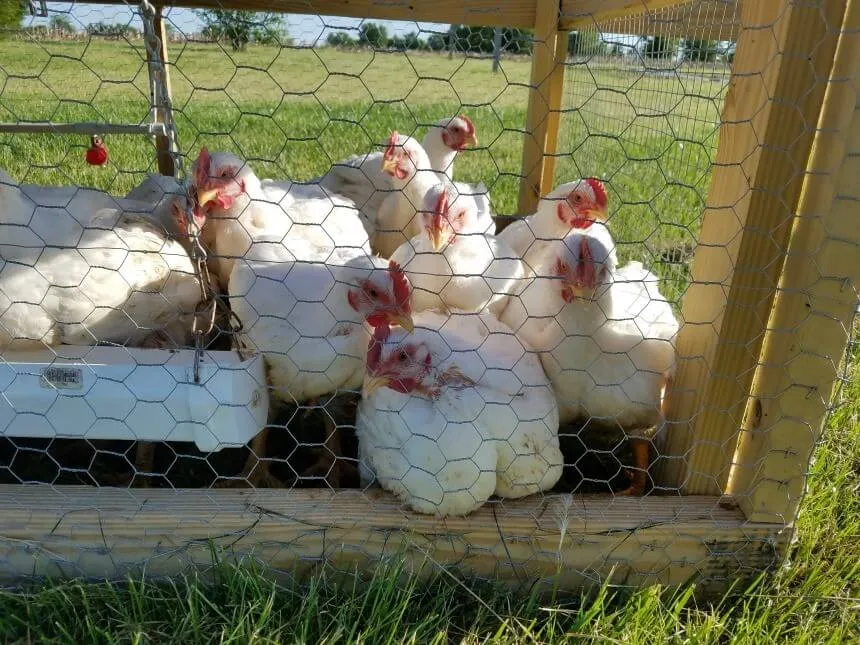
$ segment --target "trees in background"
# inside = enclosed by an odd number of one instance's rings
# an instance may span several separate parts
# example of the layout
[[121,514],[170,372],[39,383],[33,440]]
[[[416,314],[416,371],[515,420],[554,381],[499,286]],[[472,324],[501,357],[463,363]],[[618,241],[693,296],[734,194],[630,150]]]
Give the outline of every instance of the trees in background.
[[200,13],[200,17],[205,26],[202,33],[203,37],[218,42],[224,41],[229,42],[234,51],[243,50],[249,43],[282,45],[291,44],[291,40],[285,32],[284,17],[278,13],[258,13],[246,11],[205,10]]
[[720,48],[719,42],[714,40],[692,39],[684,39],[681,43],[682,58],[687,61],[696,62],[712,62],[716,60],[718,56],[725,51],[725,48]]
[[643,55],[647,58],[664,60],[673,58],[676,54],[678,49],[678,42],[676,39],[662,36],[653,36],[646,40],[642,50]]
[[7,30],[19,30],[25,11],[25,3],[21,0],[0,0],[0,29]]

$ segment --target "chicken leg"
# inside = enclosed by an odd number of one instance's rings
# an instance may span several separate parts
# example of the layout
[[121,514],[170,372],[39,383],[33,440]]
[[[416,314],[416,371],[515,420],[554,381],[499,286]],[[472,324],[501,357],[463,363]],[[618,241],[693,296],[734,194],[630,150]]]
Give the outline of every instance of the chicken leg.
[[619,492],[618,495],[633,496],[642,496],[648,479],[649,455],[649,440],[638,437],[632,437],[629,439],[633,455],[634,469],[625,469],[625,474],[630,478],[630,484],[627,489]]
[[135,450],[135,471],[132,475],[131,482],[138,478],[140,479],[139,487],[148,488],[151,486],[151,480],[150,473],[152,473],[154,468],[155,444],[151,442],[138,441]]
[[286,488],[286,484],[272,474],[270,470],[270,462],[262,460],[265,452],[269,428],[265,427],[253,438],[250,444],[250,453],[241,473],[234,478],[217,482],[214,487],[225,488],[233,488],[242,487],[247,484],[254,488]]
[[[342,449],[339,430],[337,425],[330,413],[324,409],[323,413],[325,429],[325,440],[322,448],[315,449],[319,456],[315,462],[309,466],[299,476],[303,478],[316,477],[323,477],[332,488],[340,488],[341,480],[347,475],[341,470],[355,468],[338,457],[342,456]],[[312,411],[308,410],[305,416]]]

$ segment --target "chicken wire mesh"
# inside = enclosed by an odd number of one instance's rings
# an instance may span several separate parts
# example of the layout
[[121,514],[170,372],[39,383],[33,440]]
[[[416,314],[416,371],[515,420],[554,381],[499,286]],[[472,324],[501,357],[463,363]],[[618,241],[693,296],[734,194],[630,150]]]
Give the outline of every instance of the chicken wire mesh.
[[[494,577],[545,566],[566,540],[584,550],[599,548],[576,527],[594,517],[624,533],[623,545],[576,575],[597,581],[611,564],[644,571],[659,580],[698,564],[672,554],[672,539],[687,535],[682,527],[657,540],[637,534],[642,527],[704,518],[716,527],[737,518],[714,497],[686,507],[658,494],[674,487],[649,466],[663,448],[662,400],[677,367],[674,346],[685,322],[681,313],[715,162],[740,15],[734,2],[694,2],[606,23],[578,16],[577,30],[566,33],[563,97],[551,188],[561,187],[528,227],[516,221],[532,79],[530,57],[547,45],[525,29],[467,27],[448,14],[449,24],[164,8],[167,62],[160,76],[150,71],[159,32],[152,5],[48,5],[48,17],[25,19],[26,27],[0,42],[0,123],[152,124],[150,133],[173,136],[171,155],[180,183],[154,177],[159,159],[150,137],[101,130],[108,162],[100,165],[89,137],[17,131],[0,135],[7,231],[0,282],[0,334],[4,333],[0,460],[1,483],[47,483],[62,497],[64,485],[193,489],[245,487],[356,489],[354,494],[315,499],[306,534],[292,546],[275,538],[255,555],[266,561],[307,541],[338,542],[359,561],[388,537],[354,537],[347,528],[369,519],[349,514],[354,503],[381,514],[412,510],[451,517],[483,507],[515,516],[496,536],[446,535],[465,566]],[[707,551],[761,570],[777,562],[770,538],[753,530],[714,538]],[[50,555],[63,572],[85,571],[104,554],[104,545]],[[154,557],[177,562],[196,560],[197,539],[177,540]],[[645,497],[619,515],[602,506],[629,491]],[[189,514],[190,531],[212,531],[213,516]],[[137,566],[140,558],[111,556],[112,567]],[[248,506],[247,513],[276,519],[281,512]],[[519,508],[504,501],[526,495],[536,504]],[[12,544],[5,560],[14,569],[19,547]],[[549,493],[594,494],[598,497],[548,497]],[[421,554],[435,554],[438,546],[412,546]],[[234,533],[253,530],[259,517]],[[400,499],[378,495],[379,485]]]

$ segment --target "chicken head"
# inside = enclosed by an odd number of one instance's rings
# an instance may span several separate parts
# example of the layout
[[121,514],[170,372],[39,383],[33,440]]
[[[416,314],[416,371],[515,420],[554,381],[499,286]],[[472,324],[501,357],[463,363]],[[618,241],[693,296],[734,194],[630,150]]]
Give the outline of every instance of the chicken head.
[[195,224],[201,228],[210,214],[216,209],[223,211],[219,216],[229,216],[240,197],[247,196],[247,184],[253,173],[246,163],[231,153],[216,153],[212,156],[205,146],[200,152],[192,168],[188,194],[195,200],[194,215]]
[[363,395],[368,396],[378,389],[385,387],[404,394],[413,392],[427,394],[432,396],[436,389],[431,379],[432,358],[430,350],[425,343],[406,341],[402,334],[398,334],[396,339],[392,340],[390,328],[386,325],[375,327],[368,349],[367,366],[363,388]]
[[594,222],[605,222],[607,218],[607,194],[603,183],[594,177],[564,184],[560,186],[542,200],[542,207],[547,209],[552,208],[555,212],[555,216],[564,224],[571,229],[583,229],[588,227]]
[[444,119],[438,124],[444,126],[441,135],[442,140],[445,145],[452,150],[461,151],[470,145],[475,147],[478,143],[475,127],[471,120],[466,115],[462,114],[448,120]]
[[474,200],[466,199],[458,199],[456,192],[452,187],[443,184],[439,184],[428,190],[425,195],[422,216],[423,230],[430,240],[434,252],[438,252],[450,243],[454,243],[458,234],[481,233],[478,229],[478,215]]
[[603,225],[595,225],[586,230],[574,231],[563,240],[559,251],[553,259],[552,274],[561,281],[561,297],[569,304],[576,299],[589,300],[597,299],[602,287],[608,286],[614,274],[613,245],[611,238]]
[[407,181],[413,177],[417,171],[420,160],[426,156],[420,143],[411,137],[399,134],[395,129],[391,134],[388,140],[383,154],[382,165],[382,170],[392,177],[403,182]]
[[395,261],[390,261],[387,270],[374,270],[369,277],[347,291],[347,298],[350,306],[363,317],[368,324],[375,328],[392,325],[399,326],[410,332],[414,329],[410,297],[411,289],[408,279],[400,266]]

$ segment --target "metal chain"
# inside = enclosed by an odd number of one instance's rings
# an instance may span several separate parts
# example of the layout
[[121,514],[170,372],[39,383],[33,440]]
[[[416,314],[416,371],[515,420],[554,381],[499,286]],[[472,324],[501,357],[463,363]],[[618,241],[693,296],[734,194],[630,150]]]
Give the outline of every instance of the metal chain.
[[[179,185],[186,189],[187,181],[178,143],[178,133],[173,117],[172,106],[167,87],[164,62],[161,57],[161,36],[156,32],[155,25],[156,8],[147,0],[142,0],[140,6],[144,27],[144,36],[151,72],[150,89],[153,100],[153,117],[160,115],[169,144],[169,153],[174,165],[174,173]],[[194,338],[195,354],[193,371],[195,384],[200,382],[200,363],[203,357],[204,339],[214,330],[217,313],[217,297],[211,283],[211,279],[208,268],[207,253],[199,238],[199,232],[194,222],[192,200],[186,200],[186,227],[190,240],[190,257],[200,284],[201,298],[196,308],[192,326],[192,333]]]

